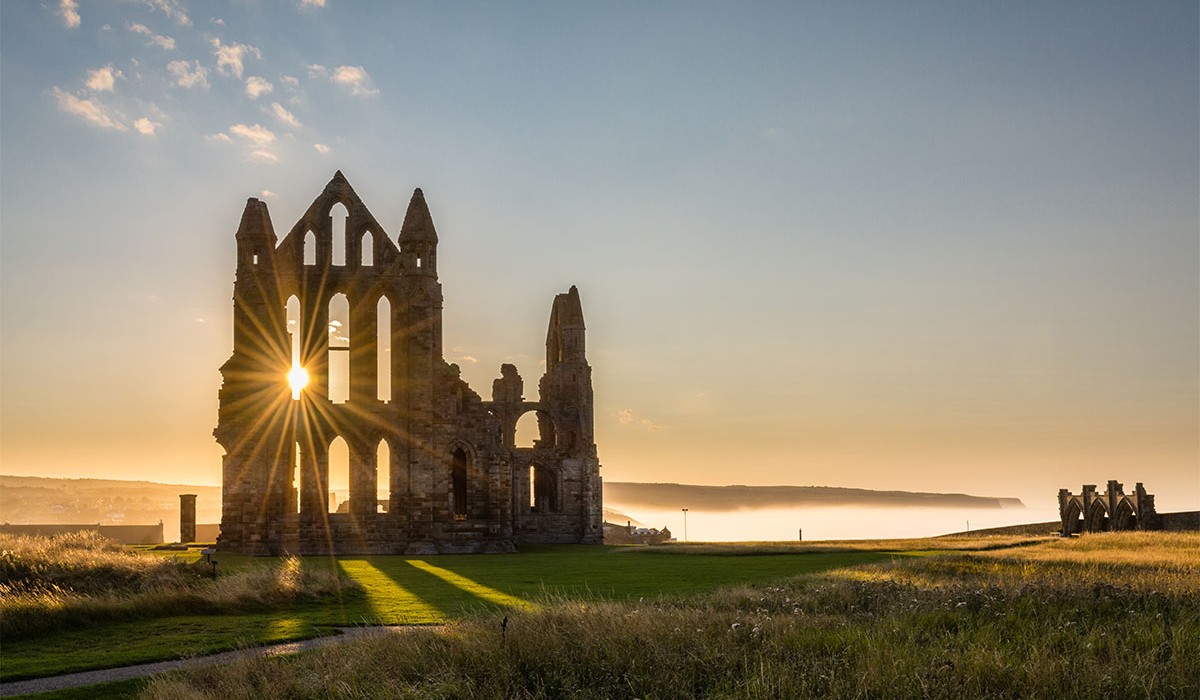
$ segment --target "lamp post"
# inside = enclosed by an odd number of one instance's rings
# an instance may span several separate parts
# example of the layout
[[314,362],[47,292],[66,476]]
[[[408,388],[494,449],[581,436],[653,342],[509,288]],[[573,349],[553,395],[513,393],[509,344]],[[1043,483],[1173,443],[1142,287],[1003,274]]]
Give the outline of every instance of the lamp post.
[[688,540],[687,535],[687,518],[688,508],[682,508],[683,517],[684,533],[684,540],[685,544]]

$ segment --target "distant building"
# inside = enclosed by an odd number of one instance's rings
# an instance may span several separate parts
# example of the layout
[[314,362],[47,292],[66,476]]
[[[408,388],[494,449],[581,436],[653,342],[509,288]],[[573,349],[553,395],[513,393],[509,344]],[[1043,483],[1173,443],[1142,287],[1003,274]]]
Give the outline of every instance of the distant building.
[[661,529],[640,527],[634,527],[630,524],[622,525],[605,522],[603,526],[604,530],[604,543],[609,544],[659,544],[672,541],[672,534],[668,528]]

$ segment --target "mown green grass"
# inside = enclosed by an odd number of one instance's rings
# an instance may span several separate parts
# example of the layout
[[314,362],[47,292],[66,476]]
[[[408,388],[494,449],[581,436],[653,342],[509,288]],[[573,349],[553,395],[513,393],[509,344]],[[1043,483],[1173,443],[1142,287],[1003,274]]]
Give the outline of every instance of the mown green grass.
[[[347,642],[288,658],[251,658],[206,671],[187,671],[154,680],[141,695],[148,700],[255,698],[695,698],[1146,698],[1200,698],[1200,534],[1114,533],[1000,549],[947,551],[935,556],[893,556],[874,563],[809,571],[774,583],[759,582],[684,596],[615,601],[562,598],[508,611],[508,624],[502,633],[496,614],[474,612],[449,625]],[[670,556],[637,553],[630,560],[704,560],[708,555]],[[724,556],[742,562],[782,557]]]
[[[887,559],[887,552],[832,551],[763,556],[728,556],[700,554],[685,557],[637,553],[620,547],[535,546],[517,555],[444,556],[411,557],[387,556],[305,557],[303,567],[341,573],[356,581],[363,589],[326,602],[276,606],[269,611],[232,614],[181,615],[121,621],[104,621],[45,634],[5,639],[0,678],[9,681],[161,660],[261,644],[301,639],[331,633],[336,626],[439,623],[486,610],[515,610],[551,595],[586,600],[635,600],[660,596],[684,597],[726,586],[767,581]],[[278,560],[221,554],[216,556],[221,576],[277,564]]]

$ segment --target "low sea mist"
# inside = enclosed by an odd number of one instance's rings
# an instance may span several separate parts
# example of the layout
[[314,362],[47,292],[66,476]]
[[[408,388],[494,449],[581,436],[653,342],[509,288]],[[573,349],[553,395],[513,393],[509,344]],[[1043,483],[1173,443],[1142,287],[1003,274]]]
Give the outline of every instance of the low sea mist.
[[[728,542],[733,541],[797,541],[803,531],[803,540],[907,538],[924,537],[1003,526],[1056,521],[1058,516],[1057,508],[951,508],[838,506],[834,507],[789,507],[710,511],[689,509],[687,513],[686,536],[688,541]],[[667,527],[678,541],[684,541],[684,515],[681,509],[664,510],[614,504],[605,504],[610,508],[625,514],[648,527],[659,528]]]

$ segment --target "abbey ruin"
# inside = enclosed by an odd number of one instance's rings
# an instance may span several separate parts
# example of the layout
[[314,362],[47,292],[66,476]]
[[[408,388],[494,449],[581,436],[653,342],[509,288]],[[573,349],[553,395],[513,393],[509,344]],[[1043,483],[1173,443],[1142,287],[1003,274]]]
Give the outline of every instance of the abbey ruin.
[[1160,517],[1155,508],[1154,496],[1147,493],[1142,483],[1136,483],[1134,494],[1125,494],[1121,483],[1110,479],[1104,492],[1098,492],[1095,485],[1083,485],[1080,494],[1072,494],[1066,489],[1060,489],[1058,496],[1062,527],[1061,534],[1065,536],[1076,534],[1108,531],[1139,530],[1151,530],[1161,528]]
[[[252,554],[509,552],[522,543],[601,543],[601,481],[594,437],[591,370],[585,355],[585,324],[577,288],[555,296],[550,313],[545,365],[535,400],[526,400],[524,382],[515,365],[503,364],[486,401],[460,378],[458,367],[445,361],[442,346],[442,292],[437,270],[437,233],[421,189],[414,191],[397,240],[390,238],[339,171],[283,239],[277,241],[265,202],[249,198],[235,236],[237,250],[232,356],[223,364],[216,439],[224,450],[220,550]],[[349,498],[339,503],[330,488],[330,453],[335,448],[349,453]],[[516,422],[527,413],[536,413],[539,436],[529,447],[515,445]]]

